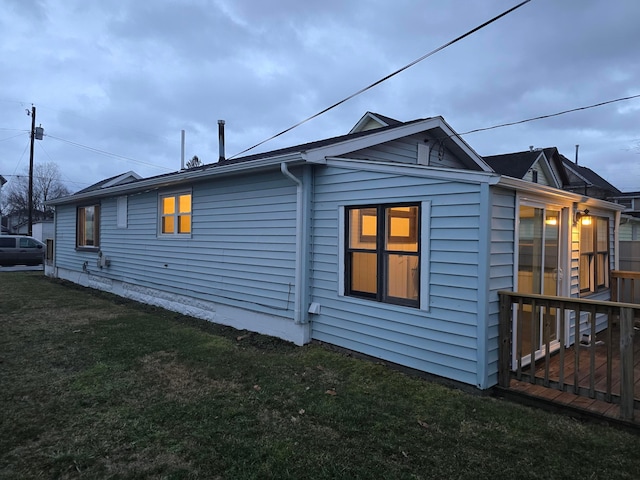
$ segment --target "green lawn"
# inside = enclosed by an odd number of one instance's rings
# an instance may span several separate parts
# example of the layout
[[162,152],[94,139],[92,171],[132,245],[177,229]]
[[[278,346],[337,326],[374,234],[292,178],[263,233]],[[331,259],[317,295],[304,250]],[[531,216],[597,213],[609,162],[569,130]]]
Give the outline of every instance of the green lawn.
[[47,279],[40,273],[0,272],[0,479],[52,478],[195,478],[212,479],[321,478],[370,479],[427,478],[450,479],[636,479],[640,477],[640,437],[609,427],[590,424],[487,397],[475,396],[402,374],[387,367],[336,353],[317,345],[297,347],[269,337],[254,335],[126,301],[120,298]]

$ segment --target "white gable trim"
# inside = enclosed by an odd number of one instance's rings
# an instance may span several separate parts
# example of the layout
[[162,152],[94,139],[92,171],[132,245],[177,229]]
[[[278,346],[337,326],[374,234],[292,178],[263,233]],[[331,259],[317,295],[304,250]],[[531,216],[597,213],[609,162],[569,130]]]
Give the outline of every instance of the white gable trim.
[[133,171],[129,171],[118,176],[101,186],[100,188],[107,188],[118,185],[131,182],[132,181],[140,180],[142,177]]
[[385,127],[390,125],[381,119],[377,116],[370,112],[366,112],[363,116],[349,132],[349,134],[356,133],[362,131],[367,124],[371,121],[378,123],[381,127]]
[[309,163],[324,163],[326,157],[335,157],[408,136],[438,128],[443,132],[444,136],[449,138],[466,156],[484,172],[494,172],[489,166],[441,117],[433,117],[424,120],[402,125],[366,135],[355,139],[348,139],[342,142],[309,150],[303,153],[303,158]]
[[409,176],[420,177],[479,184],[484,183],[497,184],[501,176],[493,172],[485,172],[438,167],[412,164],[404,164],[357,159],[328,157],[326,159],[326,165],[354,170],[367,171]]
[[553,187],[557,188],[561,188],[559,181],[552,169],[549,161],[543,151],[541,153],[531,166],[531,169],[534,169],[538,164],[544,174],[551,182]]

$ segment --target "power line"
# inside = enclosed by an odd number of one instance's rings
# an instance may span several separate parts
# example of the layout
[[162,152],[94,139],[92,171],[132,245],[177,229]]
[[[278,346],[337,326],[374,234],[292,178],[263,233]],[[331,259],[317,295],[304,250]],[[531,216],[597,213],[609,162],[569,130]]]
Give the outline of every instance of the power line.
[[100,154],[106,156],[118,158],[130,161],[144,165],[169,171],[173,171],[174,170],[163,166],[157,165],[121,155],[112,153],[92,147],[57,137],[47,134],[47,137],[81,148],[85,149],[92,152]]
[[526,4],[532,0],[526,0],[509,9],[497,16],[474,28],[437,48],[382,78],[311,116],[280,132],[228,158],[231,159],[247,152],[290,131],[307,122],[335,108],[357,96],[369,90],[391,78],[444,49],[471,35]]
[[26,152],[26,151],[30,144],[30,138],[29,138],[25,147],[14,169],[13,174],[14,172],[14,175],[17,170]]
[[22,133],[15,135],[1,139],[0,138],[0,142],[3,141],[9,140],[15,138],[22,136],[25,133]]
[[[91,184],[84,182],[76,182],[72,180],[67,176],[60,170],[60,175],[65,177],[67,182],[79,185],[87,186]],[[46,150],[40,141],[38,144],[42,150],[47,156],[51,162],[56,163]]]
[[[22,178],[27,179],[28,179],[28,174],[4,174],[3,176],[6,178],[12,177],[18,179]],[[70,180],[66,180],[70,183],[77,184],[77,185],[86,186],[90,185],[89,183],[83,182],[78,182]],[[51,177],[44,177],[36,175],[34,175],[33,178],[43,180],[47,180]]]
[[457,135],[465,135],[499,128],[516,125],[538,120],[550,118],[566,114],[598,107],[622,101],[631,100],[631,99],[640,98],[640,94],[631,96],[623,97],[598,103],[579,107],[554,113],[539,116],[517,121],[481,128],[471,130],[466,132],[460,133]]

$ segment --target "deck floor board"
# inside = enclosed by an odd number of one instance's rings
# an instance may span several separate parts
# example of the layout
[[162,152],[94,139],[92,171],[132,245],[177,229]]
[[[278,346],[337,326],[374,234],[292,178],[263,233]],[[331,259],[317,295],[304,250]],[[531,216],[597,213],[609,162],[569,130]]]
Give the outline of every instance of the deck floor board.
[[[544,357],[536,362],[534,375],[537,383],[532,383],[525,377],[520,380],[512,379],[508,389],[562,406],[567,406],[605,418],[618,419],[620,412],[619,405],[601,399],[607,388],[607,348],[612,347],[611,394],[617,397],[620,393],[620,344],[618,328],[614,328],[611,334],[611,345],[607,345],[607,331],[597,334],[595,345],[578,345],[578,386],[589,393],[591,386],[590,369],[592,365],[591,348],[595,349],[593,366],[594,370],[594,386],[599,398],[592,398],[588,395],[575,395],[574,390],[576,367],[576,357],[575,346],[565,349],[564,358],[564,391],[560,390],[557,385],[546,387],[540,383],[544,382],[546,366]],[[634,336],[634,389],[636,401],[640,401],[640,331],[636,330]],[[556,353],[549,357],[548,379],[556,384],[560,381],[560,356]],[[633,423],[640,427],[640,409],[636,408]],[[529,375],[532,367],[522,367],[522,373]]]

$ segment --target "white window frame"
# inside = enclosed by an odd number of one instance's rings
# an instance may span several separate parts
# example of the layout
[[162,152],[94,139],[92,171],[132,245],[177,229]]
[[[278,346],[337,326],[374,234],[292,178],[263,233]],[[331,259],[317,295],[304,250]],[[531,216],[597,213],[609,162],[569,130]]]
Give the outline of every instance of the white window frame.
[[[357,297],[345,295],[345,257],[346,253],[345,230],[345,207],[358,206],[365,202],[360,202],[347,205],[340,205],[338,209],[338,283],[338,294],[342,299],[365,304],[374,304],[379,308],[407,309],[428,312],[430,303],[430,263],[431,201],[412,202],[420,205],[420,230],[419,234],[420,242],[420,292],[419,307],[401,305],[390,303],[379,302]],[[370,203],[393,204],[411,203],[411,200],[403,199],[392,200],[386,199],[378,202],[374,201]]]
[[[170,238],[191,238],[193,227],[193,195],[192,190],[188,190],[173,191],[158,194],[157,232],[159,237]],[[189,195],[191,198],[190,212],[189,210],[190,221],[189,232],[181,233],[178,232],[180,212],[179,211],[179,197],[184,195]],[[175,200],[176,207],[173,214],[165,215],[163,213],[163,200],[172,196]],[[162,231],[162,227],[163,217],[173,217],[174,221],[174,231],[170,233]]]
[[128,218],[128,196],[121,196],[117,198],[117,228],[126,229],[128,225],[127,226]]

